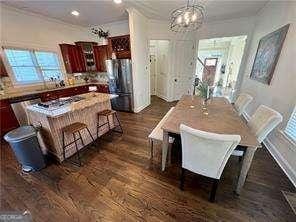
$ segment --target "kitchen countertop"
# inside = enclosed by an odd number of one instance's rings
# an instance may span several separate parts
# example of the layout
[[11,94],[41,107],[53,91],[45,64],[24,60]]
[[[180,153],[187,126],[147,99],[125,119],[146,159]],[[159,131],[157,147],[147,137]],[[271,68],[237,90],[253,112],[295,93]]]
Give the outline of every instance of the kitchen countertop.
[[28,110],[33,112],[37,112],[45,115],[52,118],[58,117],[62,115],[89,107],[95,105],[95,104],[104,102],[109,100],[118,96],[114,94],[98,93],[91,92],[91,93],[80,94],[79,97],[85,98],[81,100],[76,102],[72,102],[68,104],[66,104],[60,107],[56,107],[52,109],[41,107],[35,104],[36,105],[31,105],[27,107]]
[[51,92],[53,91],[60,90],[77,87],[91,85],[107,85],[107,83],[83,83],[81,84],[69,85],[62,87],[55,88],[49,89],[44,89],[28,91],[23,91],[8,93],[6,93],[2,95],[0,95],[0,100],[16,98],[16,97],[20,97],[30,95],[39,94],[47,92]]

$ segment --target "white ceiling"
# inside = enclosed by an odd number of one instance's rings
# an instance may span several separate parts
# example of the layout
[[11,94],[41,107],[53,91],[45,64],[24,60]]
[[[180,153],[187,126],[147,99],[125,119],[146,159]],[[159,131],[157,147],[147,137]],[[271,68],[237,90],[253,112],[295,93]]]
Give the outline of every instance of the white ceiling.
[[[87,1],[85,0],[64,0],[60,1],[54,0],[25,0],[21,1],[9,0],[4,0],[4,4],[20,9],[38,14],[63,21],[64,22],[76,25],[85,26],[89,26],[99,24],[103,24],[128,19],[128,15],[123,4],[118,5],[114,4],[112,0]],[[77,10],[80,14],[78,17],[71,15],[71,11]]]
[[[186,5],[187,0],[123,0],[122,4],[117,4],[113,3],[113,0],[98,0],[94,1],[80,0],[69,0],[65,1],[49,0],[36,0],[32,1],[28,0],[23,1],[9,0],[2,1],[7,5],[20,9],[43,15],[69,23],[84,26],[88,26],[108,23],[127,19],[128,15],[125,9],[129,7],[134,7],[143,13],[147,17],[150,19],[168,20],[171,12],[178,7]],[[199,2],[205,7],[206,15],[206,21],[214,21],[251,16],[255,15],[269,0],[256,0],[252,1],[248,0],[236,0],[232,1],[218,0],[200,0]],[[80,12],[79,16],[75,17],[70,14],[72,10],[76,10]]]

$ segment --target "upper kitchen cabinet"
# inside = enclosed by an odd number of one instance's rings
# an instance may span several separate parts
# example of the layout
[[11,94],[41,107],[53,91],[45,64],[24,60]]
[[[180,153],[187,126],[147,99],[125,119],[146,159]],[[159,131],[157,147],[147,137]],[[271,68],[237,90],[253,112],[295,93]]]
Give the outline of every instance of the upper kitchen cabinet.
[[108,53],[108,47],[107,45],[104,45],[100,46],[94,46],[94,52],[96,64],[97,71],[102,72],[106,72],[106,60],[109,58]]
[[130,45],[130,35],[125,35],[121,36],[111,37],[108,38],[109,54],[110,54],[110,56],[113,51],[115,53],[117,58],[120,59],[129,59],[131,58]]
[[82,50],[79,46],[68,44],[59,44],[61,51],[65,66],[66,72],[70,74],[72,73],[76,73],[85,72],[86,70],[84,55],[82,54]]
[[4,65],[4,63],[1,55],[0,58],[0,77],[7,77],[8,75],[7,71]]
[[86,69],[87,72],[93,72],[97,71],[97,67],[95,57],[94,50],[94,46],[97,46],[97,43],[95,42],[84,42],[78,41],[80,42],[75,42],[75,43],[81,51],[83,56]]

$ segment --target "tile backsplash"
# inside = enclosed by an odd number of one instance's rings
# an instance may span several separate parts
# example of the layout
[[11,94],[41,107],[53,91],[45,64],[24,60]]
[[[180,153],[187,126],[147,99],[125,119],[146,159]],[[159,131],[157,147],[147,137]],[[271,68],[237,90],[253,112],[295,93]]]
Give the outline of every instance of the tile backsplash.
[[[22,91],[31,91],[43,89],[45,88],[44,83],[32,85],[23,85],[13,86],[13,84],[10,78],[8,77],[1,77],[0,80],[0,91],[5,94],[14,93]],[[84,77],[86,76],[89,78],[89,82],[95,82],[99,83],[104,84],[108,83],[108,80],[107,73],[103,72],[101,73],[84,73],[80,75],[75,75],[75,78],[73,74],[66,74],[65,77],[65,84],[69,86],[68,78],[74,78],[74,84],[81,84],[85,83]],[[50,83],[46,82],[46,88],[56,88],[54,83]]]

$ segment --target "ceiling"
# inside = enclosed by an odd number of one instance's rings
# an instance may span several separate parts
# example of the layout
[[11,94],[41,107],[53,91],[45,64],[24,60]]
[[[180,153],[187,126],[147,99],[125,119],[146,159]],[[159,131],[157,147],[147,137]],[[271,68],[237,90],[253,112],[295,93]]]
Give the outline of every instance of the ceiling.
[[[60,1],[54,0],[36,0],[32,1],[28,0],[24,1],[8,0],[4,0],[3,3],[10,6],[20,9],[39,14],[73,24],[83,26],[89,26],[108,23],[128,19],[128,15],[125,9],[129,7],[134,7],[137,9],[150,19],[168,20],[171,12],[178,7],[186,5],[187,0],[123,0],[123,4],[116,4],[111,0],[98,0],[94,1],[80,0],[64,0]],[[206,20],[208,22],[256,15],[261,8],[269,1],[267,0],[253,0],[255,1],[241,0],[226,1],[224,0],[200,0],[199,2],[205,7],[206,15]],[[76,17],[71,15],[71,10],[76,10],[80,12],[80,16]]]

